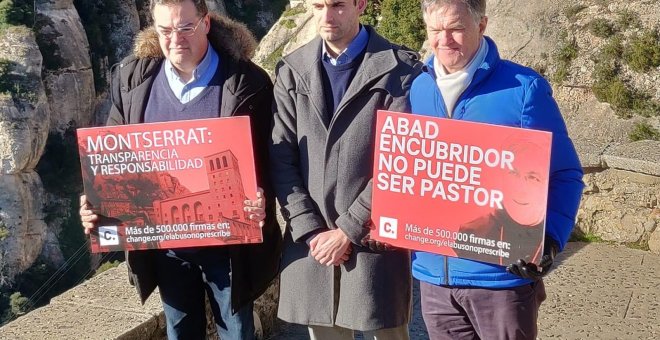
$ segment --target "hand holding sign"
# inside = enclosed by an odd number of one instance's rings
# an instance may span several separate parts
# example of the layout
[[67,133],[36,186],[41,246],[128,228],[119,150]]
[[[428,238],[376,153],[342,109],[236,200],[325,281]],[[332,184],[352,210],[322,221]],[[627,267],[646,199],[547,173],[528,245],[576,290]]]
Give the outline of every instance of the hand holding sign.
[[80,195],[80,208],[79,213],[84,231],[85,235],[89,235],[92,229],[94,229],[98,221],[99,217],[97,213],[93,208],[91,204],[87,200],[86,195]]

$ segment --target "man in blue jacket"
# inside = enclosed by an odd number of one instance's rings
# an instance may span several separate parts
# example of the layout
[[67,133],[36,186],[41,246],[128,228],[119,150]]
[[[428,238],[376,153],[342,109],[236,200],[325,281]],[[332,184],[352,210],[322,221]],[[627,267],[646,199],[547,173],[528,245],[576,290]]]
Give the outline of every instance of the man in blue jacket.
[[548,273],[556,253],[564,248],[573,227],[583,187],[581,165],[547,81],[531,69],[500,58],[495,43],[483,34],[487,25],[486,0],[422,0],[422,8],[430,45],[434,54],[427,62],[422,73],[414,80],[410,96],[413,113],[439,117],[549,131],[553,133],[544,253],[539,266],[521,260],[502,266],[471,260],[414,251],[412,265],[414,278],[421,280],[422,312],[431,339],[535,339],[537,334],[536,322],[539,307],[545,296],[542,277]]

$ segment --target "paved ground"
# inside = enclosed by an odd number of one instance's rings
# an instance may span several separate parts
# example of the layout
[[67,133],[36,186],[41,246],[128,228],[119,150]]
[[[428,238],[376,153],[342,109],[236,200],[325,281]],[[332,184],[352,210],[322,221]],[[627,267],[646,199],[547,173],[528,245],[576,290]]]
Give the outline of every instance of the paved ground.
[[[545,279],[548,298],[541,308],[539,322],[539,339],[635,339],[660,339],[660,256],[647,252],[614,245],[602,244],[569,243],[566,250],[558,257],[559,266]],[[428,338],[420,313],[418,289],[414,290],[415,301],[410,335],[413,340],[423,340]],[[280,332],[269,340],[286,340],[309,339],[305,328],[297,325],[284,324]]]

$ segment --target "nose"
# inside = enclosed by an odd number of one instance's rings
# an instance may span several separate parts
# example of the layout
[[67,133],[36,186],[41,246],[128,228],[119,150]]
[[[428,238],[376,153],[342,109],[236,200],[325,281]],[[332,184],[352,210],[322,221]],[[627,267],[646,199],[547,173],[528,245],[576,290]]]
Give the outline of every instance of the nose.
[[179,31],[175,30],[171,33],[170,40],[170,41],[176,43],[185,40],[185,37],[181,35]]
[[442,30],[442,31],[438,33],[438,38],[437,38],[440,45],[445,46],[450,45],[453,40],[452,35],[450,30]]
[[321,17],[324,23],[331,23],[332,21],[332,16],[331,11],[327,8],[329,7],[324,7],[321,11]]

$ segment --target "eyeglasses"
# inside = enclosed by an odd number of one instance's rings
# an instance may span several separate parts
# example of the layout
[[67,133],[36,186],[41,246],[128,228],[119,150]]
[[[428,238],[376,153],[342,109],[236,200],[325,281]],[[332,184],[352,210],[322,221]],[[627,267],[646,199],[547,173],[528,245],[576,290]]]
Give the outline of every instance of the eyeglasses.
[[157,28],[158,34],[166,38],[170,39],[175,31],[180,37],[188,37],[194,35],[196,30],[199,25],[205,17],[204,15],[197,23],[193,28],[189,26],[177,28]]

